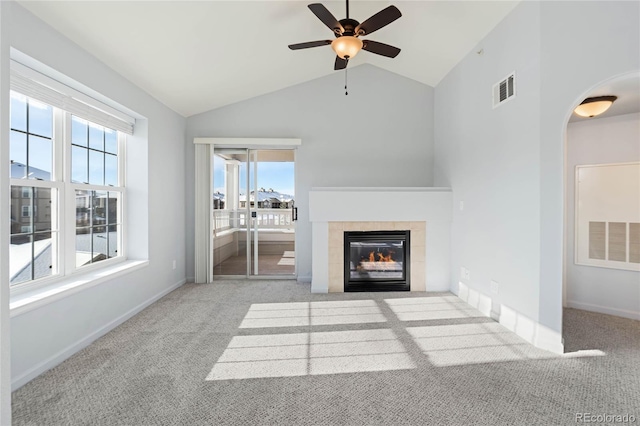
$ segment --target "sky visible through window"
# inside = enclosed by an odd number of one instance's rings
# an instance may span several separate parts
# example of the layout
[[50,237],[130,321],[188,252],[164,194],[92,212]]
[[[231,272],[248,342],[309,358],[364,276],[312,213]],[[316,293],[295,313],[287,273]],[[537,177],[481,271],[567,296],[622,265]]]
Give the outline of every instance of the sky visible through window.
[[[280,193],[294,196],[294,162],[258,162],[258,187],[268,190],[271,188],[275,191]],[[225,193],[224,182],[224,160],[216,155],[214,158],[214,171],[213,184],[215,192]],[[241,193],[245,193],[246,183],[246,163],[241,163],[240,170],[239,184]]]

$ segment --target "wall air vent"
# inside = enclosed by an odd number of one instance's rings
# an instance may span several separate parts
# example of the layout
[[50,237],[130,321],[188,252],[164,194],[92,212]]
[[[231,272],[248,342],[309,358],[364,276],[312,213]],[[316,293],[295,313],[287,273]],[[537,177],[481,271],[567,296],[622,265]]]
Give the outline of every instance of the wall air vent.
[[500,105],[510,100],[515,97],[515,72],[512,72],[506,77],[497,83],[493,87],[493,107],[495,108]]

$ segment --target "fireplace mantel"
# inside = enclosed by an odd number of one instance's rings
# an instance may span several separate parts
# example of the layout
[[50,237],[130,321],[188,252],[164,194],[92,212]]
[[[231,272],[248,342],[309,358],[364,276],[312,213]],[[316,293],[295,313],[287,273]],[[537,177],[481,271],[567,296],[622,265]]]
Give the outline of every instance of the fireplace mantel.
[[[444,291],[450,288],[450,230],[452,214],[452,194],[450,188],[422,187],[400,188],[313,188],[309,195],[309,216],[312,223],[312,292],[323,293],[342,290],[330,285],[330,272],[336,268],[330,268],[330,263],[336,260],[329,258],[330,238],[337,239],[336,229],[355,230],[354,227],[376,230],[411,228],[425,229],[416,246],[424,248],[424,252],[414,259],[424,270],[417,275],[423,278],[419,281],[412,285],[411,291]],[[331,277],[334,283],[337,277]]]

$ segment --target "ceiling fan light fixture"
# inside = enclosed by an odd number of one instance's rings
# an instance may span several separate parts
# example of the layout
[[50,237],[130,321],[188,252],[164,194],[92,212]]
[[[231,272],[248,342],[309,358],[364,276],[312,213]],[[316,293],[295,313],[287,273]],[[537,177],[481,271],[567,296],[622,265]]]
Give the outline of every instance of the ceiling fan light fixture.
[[600,96],[598,97],[593,97],[585,99],[579,106],[574,109],[574,112],[578,115],[583,117],[587,117],[591,118],[601,114],[608,110],[611,105],[618,98],[615,96]]
[[358,38],[354,36],[342,36],[333,40],[331,44],[332,48],[338,56],[342,59],[351,59],[361,50],[363,46],[363,42]]

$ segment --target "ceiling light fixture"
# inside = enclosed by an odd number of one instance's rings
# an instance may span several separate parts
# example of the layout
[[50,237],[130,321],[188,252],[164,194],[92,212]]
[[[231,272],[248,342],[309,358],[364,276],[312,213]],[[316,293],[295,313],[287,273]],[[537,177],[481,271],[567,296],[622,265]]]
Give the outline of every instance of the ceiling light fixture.
[[363,41],[354,36],[344,35],[335,39],[331,43],[331,47],[341,59],[351,59],[362,49],[363,45]]
[[583,117],[587,117],[591,118],[601,114],[608,110],[611,105],[618,98],[615,96],[600,96],[598,97],[593,97],[585,99],[579,106],[575,108],[574,112],[578,115]]

